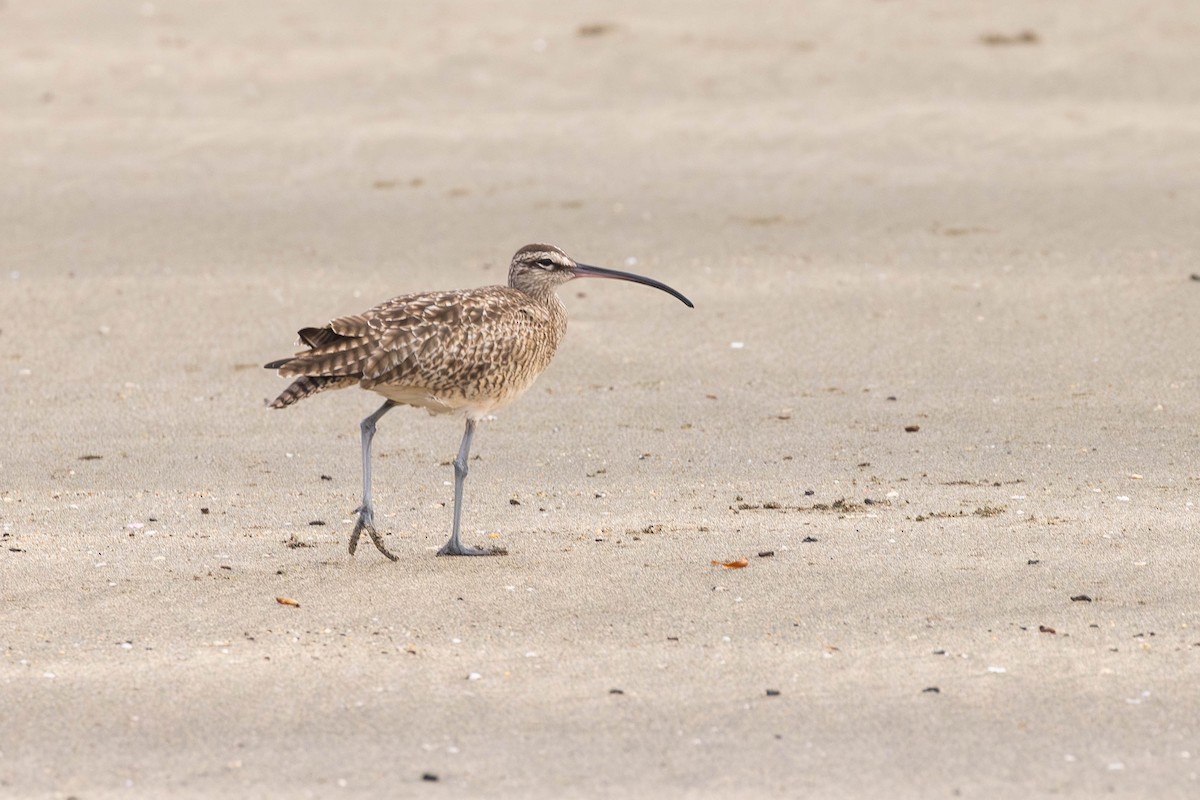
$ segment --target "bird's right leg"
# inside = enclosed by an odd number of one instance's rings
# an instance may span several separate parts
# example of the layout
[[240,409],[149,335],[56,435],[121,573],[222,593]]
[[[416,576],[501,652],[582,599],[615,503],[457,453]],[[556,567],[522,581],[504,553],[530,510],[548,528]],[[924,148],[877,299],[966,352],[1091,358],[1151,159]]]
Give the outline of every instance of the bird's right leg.
[[458,454],[454,462],[455,481],[452,532],[450,539],[438,552],[439,557],[444,555],[471,556],[504,555],[504,550],[484,550],[465,545],[461,542],[460,533],[463,487],[468,471],[468,459],[476,422],[472,419],[468,418]]
[[379,551],[392,561],[399,560],[385,546],[373,523],[373,511],[371,485],[371,445],[378,420],[397,404],[391,400],[387,400],[377,411],[362,420],[361,424],[363,473],[363,497],[361,506],[357,510],[358,517],[349,541],[349,554],[354,555],[361,534],[365,530]]

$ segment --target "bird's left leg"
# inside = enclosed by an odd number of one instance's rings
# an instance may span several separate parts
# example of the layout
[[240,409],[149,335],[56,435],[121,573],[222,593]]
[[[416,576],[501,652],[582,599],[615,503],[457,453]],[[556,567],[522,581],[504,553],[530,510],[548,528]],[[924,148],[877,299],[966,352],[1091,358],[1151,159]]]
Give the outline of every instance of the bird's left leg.
[[468,457],[476,422],[468,417],[459,452],[454,462],[455,482],[452,534],[447,543],[438,551],[438,555],[478,556],[503,554],[503,550],[484,550],[464,545],[460,539],[460,526],[463,486],[468,470]]
[[374,526],[371,484],[371,461],[370,457],[371,445],[378,420],[397,404],[391,400],[387,400],[377,411],[362,420],[360,426],[362,439],[363,483],[363,497],[361,506],[357,510],[358,517],[349,541],[349,554],[354,555],[361,534],[365,530],[379,551],[392,561],[399,560],[385,546]]

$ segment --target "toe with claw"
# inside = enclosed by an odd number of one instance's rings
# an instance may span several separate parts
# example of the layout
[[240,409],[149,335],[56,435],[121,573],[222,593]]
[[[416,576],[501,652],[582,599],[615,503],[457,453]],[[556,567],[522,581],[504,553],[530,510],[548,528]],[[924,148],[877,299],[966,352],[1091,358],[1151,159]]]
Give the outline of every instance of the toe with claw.
[[497,547],[489,549],[481,549],[458,543],[451,541],[441,547],[437,553],[438,556],[482,556],[507,555],[507,550],[502,547]]
[[349,541],[349,553],[353,556],[357,548],[358,541],[362,533],[366,531],[376,548],[385,556],[392,561],[397,561],[398,557],[392,553],[386,548],[380,535],[373,524],[373,511],[369,508],[358,508],[358,517]]

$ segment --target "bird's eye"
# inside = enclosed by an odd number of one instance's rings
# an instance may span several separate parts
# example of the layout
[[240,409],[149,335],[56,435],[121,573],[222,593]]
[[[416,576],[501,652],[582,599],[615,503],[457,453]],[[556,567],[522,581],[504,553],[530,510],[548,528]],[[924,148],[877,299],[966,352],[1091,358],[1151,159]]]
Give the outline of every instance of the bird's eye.
[[539,258],[535,263],[540,267],[547,269],[552,269],[555,265],[551,258]]

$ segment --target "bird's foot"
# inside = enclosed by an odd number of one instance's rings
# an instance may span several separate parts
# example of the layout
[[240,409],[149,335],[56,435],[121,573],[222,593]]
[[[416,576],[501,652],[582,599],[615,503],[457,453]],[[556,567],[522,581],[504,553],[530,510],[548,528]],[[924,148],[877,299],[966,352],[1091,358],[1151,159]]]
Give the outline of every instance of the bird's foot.
[[390,552],[384,545],[382,538],[375,528],[373,522],[373,510],[368,507],[360,507],[357,511],[358,517],[349,541],[349,554],[354,555],[356,551],[361,534],[366,531],[377,549],[385,556],[392,561],[397,561],[398,557]]
[[475,548],[470,546],[455,542],[452,540],[437,551],[437,556],[483,556],[506,555],[508,554],[506,549],[502,547],[495,547],[488,549]]

